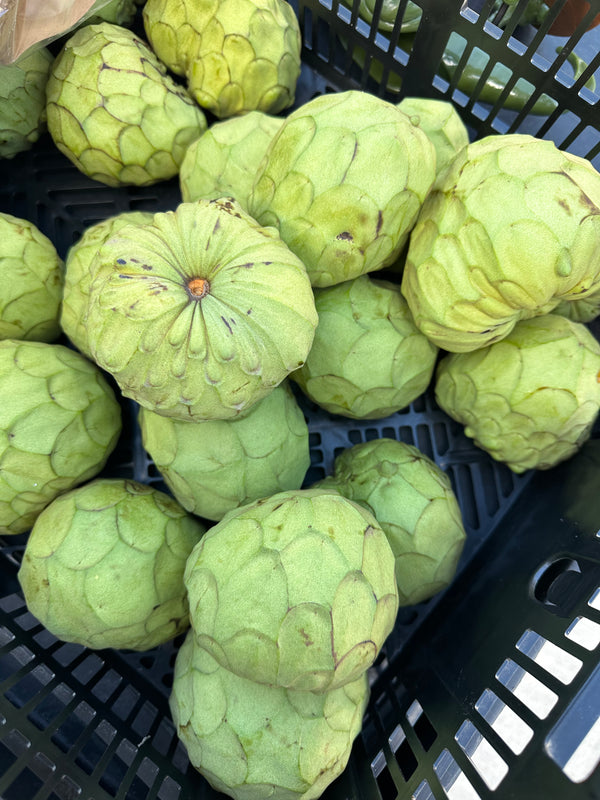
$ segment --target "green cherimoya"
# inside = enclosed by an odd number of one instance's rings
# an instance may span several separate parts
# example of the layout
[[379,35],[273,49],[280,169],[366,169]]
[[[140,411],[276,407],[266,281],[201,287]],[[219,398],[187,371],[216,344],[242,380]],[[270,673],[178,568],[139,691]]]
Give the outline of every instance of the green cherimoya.
[[579,299],[562,300],[553,311],[574,321],[584,323],[590,322],[597,318],[600,314],[600,290]]
[[443,410],[465,426],[465,433],[495,459],[506,463],[517,474],[530,468],[547,469],[572,456],[589,437],[600,408],[600,345],[584,325],[554,313],[519,322],[503,340],[473,352],[447,355],[440,363],[436,378],[436,399]]
[[469,135],[466,127],[453,104],[447,101],[443,101],[430,98],[406,97],[397,106],[411,118],[412,122],[421,128],[431,140],[436,152],[436,169],[438,174],[444,170],[462,148],[469,144]]
[[435,150],[426,134],[396,106],[366,92],[352,91],[319,95],[289,114],[270,145],[249,198],[249,212],[263,224],[277,227],[283,240],[305,263],[314,286],[325,287],[392,264],[403,249],[423,202],[433,183],[436,171]]
[[312,347],[303,366],[291,375],[310,399],[330,412],[357,419],[385,417],[405,407],[425,391],[432,377],[438,350],[416,327],[407,304],[397,285],[365,275],[324,289],[315,289],[315,304],[319,319]]
[[183,0],[146,0],[143,13],[146,36],[157,55],[174,73],[186,77],[189,91],[199,104],[221,119],[255,110],[276,114],[293,103],[301,65],[300,53],[301,41],[298,19],[291,5],[283,0]]
[[46,128],[46,85],[54,57],[47,48],[41,47],[22,57],[12,64],[0,65],[0,158],[13,158],[17,153],[30,149]]
[[152,221],[153,212],[124,212],[92,225],[85,230],[79,240],[70,247],[66,255],[63,295],[60,313],[60,325],[73,344],[86,356],[91,357],[88,341],[87,310],[89,301],[90,286],[95,275],[95,257],[101,245],[128,224],[142,224]]
[[453,352],[467,352],[499,340],[509,333],[517,321],[553,311],[561,299],[581,298],[600,288],[600,175],[589,161],[561,151],[552,143],[522,134],[491,135],[462,148],[425,202],[411,238],[401,287],[419,328],[440,347]]
[[308,427],[303,414],[287,384],[282,384],[252,406],[246,414],[230,420],[207,420],[194,423],[170,418],[141,408],[139,416],[143,444],[176,499],[188,510],[206,519],[219,520],[230,510],[280,491],[300,488],[310,464]]
[[466,538],[460,509],[448,476],[430,459],[415,447],[390,438],[381,438],[352,446],[342,451],[335,460],[333,474],[316,484],[312,488],[335,489],[349,499],[364,505],[375,517],[387,536],[395,557],[396,577],[401,605],[415,604],[429,598],[446,587],[453,580]]
[[56,498],[37,518],[27,542],[18,576],[29,611],[52,633],[60,639],[97,649],[106,647],[145,650],[169,640],[189,627],[188,603],[182,578],[187,557],[204,532],[205,526],[185,512],[173,498],[151,487],[129,480],[100,478]]
[[55,60],[47,86],[47,119],[49,132],[58,148],[87,176],[111,186],[128,185],[149,185],[176,175],[188,145],[206,130],[206,119],[202,111],[184,89],[167,74],[166,68],[143,41],[127,28],[105,22],[80,28],[67,41]]
[[44,507],[59,494],[97,475],[115,446],[121,430],[120,407],[111,388],[97,368],[77,352],[58,344],[10,340],[0,341],[0,509],[0,532],[4,534],[21,533],[28,530]]
[[198,642],[224,667],[249,680],[296,690],[326,692],[358,678],[374,661],[395,622],[398,605],[393,553],[383,531],[369,511],[333,491],[307,489],[278,493],[230,512],[208,532],[189,557],[185,574],[190,606],[190,622]]
[[63,263],[54,245],[33,223],[6,213],[0,213],[0,339],[22,339],[49,342],[57,339],[60,334],[59,316],[63,287]]
[[367,673],[340,688],[320,694],[264,685],[236,675],[220,666],[210,655],[196,644],[191,630],[177,654],[169,704],[178,735],[185,746],[192,765],[209,781],[213,788],[237,800],[310,800],[320,797],[324,790],[346,767],[354,740],[360,731],[369,693]]
[[187,202],[203,198],[212,199],[232,195],[246,211],[247,201],[259,166],[273,137],[283,123],[283,119],[257,111],[251,111],[246,114],[215,123],[205,133],[189,146],[180,167],[179,180],[183,200]]
[[175,211],[157,213],[150,224],[125,226],[101,246],[91,288],[88,315],[88,342],[95,362],[114,376],[123,393],[151,410],[186,421],[234,417],[248,409],[303,364],[312,343],[317,320],[313,294],[304,266],[280,239],[275,230],[261,227],[234,200],[225,199],[180,204]]

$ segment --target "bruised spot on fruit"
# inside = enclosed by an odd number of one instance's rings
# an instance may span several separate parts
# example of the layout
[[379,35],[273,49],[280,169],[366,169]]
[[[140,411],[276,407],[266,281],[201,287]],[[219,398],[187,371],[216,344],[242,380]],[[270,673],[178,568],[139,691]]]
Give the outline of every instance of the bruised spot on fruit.
[[352,234],[348,231],[344,231],[340,233],[335,237],[339,240],[348,240],[352,242],[353,238]]
[[193,299],[200,299],[207,295],[210,291],[210,286],[209,281],[203,278],[193,278],[188,281],[187,286],[188,292]]
[[[221,318],[225,325],[228,329],[231,335],[232,334],[233,336],[233,331],[231,326],[228,321],[225,317],[221,316]],[[232,321],[235,325],[235,322],[232,318]]]
[[597,374],[597,378],[596,379],[599,384],[600,382],[600,370]]

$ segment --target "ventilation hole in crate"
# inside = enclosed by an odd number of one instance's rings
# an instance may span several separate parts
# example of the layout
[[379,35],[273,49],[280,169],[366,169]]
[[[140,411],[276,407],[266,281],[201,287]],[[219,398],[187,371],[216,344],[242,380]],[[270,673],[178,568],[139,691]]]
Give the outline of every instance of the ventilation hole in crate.
[[434,763],[433,767],[442,788],[448,800],[481,800],[480,796],[448,750],[444,749],[438,758]]
[[581,574],[580,564],[575,559],[568,557],[560,557],[544,563],[534,574],[531,583],[531,588],[534,598],[544,605],[559,609],[564,597],[570,595],[569,587],[576,582]]
[[593,593],[589,599],[588,604],[592,609],[600,611],[600,587],[598,587]]
[[362,431],[358,430],[352,430],[348,432],[348,438],[351,444],[352,445],[361,443],[363,440]]
[[44,731],[50,725],[69,703],[73,701],[75,693],[64,684],[61,683],[42,699],[38,705],[28,713],[28,719],[40,730]]
[[563,713],[546,738],[544,746],[546,752],[572,782],[579,783],[585,781],[600,763],[600,665],[596,665],[592,674]]
[[138,751],[131,743],[126,740],[122,740],[119,745],[116,752],[112,756],[107,765],[99,781],[100,786],[113,796],[116,796],[131,765]]
[[565,632],[565,636],[570,640],[590,651],[596,649],[600,643],[600,625],[589,618],[579,616],[569,625]]
[[22,755],[28,751],[31,745],[30,740],[19,730],[13,728],[7,732],[3,740],[6,747],[17,757]]
[[419,702],[415,699],[406,713],[406,717],[426,752],[430,749],[437,737],[436,731]]
[[110,668],[94,685],[91,690],[95,697],[96,697],[104,703],[111,697],[121,684],[123,680],[122,676]]
[[408,426],[401,426],[398,430],[398,439],[402,442],[414,446],[415,442],[412,428]]
[[54,674],[43,665],[37,665],[32,671],[27,674],[19,681],[3,694],[16,708],[21,708],[35,697],[41,690],[45,686],[54,678]]
[[435,800],[435,796],[433,793],[429,784],[426,780],[423,780],[414,792],[412,796],[411,800]]
[[531,629],[527,629],[516,643],[517,649],[560,681],[566,685],[570,684],[581,669],[583,662],[578,658],[567,652]]
[[33,659],[34,657],[30,650],[23,645],[18,645],[0,659],[0,681],[3,681],[10,677]]
[[161,785],[157,794],[158,800],[179,800],[181,793],[181,788],[170,776],[166,776],[161,784]]
[[533,736],[533,730],[516,712],[507,705],[490,689],[486,689],[475,703],[475,708],[488,724],[516,755],[521,754]]
[[371,770],[374,777],[381,796],[381,800],[396,800],[398,795],[398,791],[388,767],[383,751],[381,749],[371,763]]
[[85,648],[81,645],[70,643],[65,643],[56,650],[52,655],[55,660],[63,667],[69,666],[85,652]]
[[143,800],[149,796],[149,789],[155,784],[159,771],[158,766],[146,756],[139,765],[124,800]]
[[368,428],[364,430],[365,441],[370,441],[375,440],[379,438],[379,433],[378,429],[374,428]]
[[85,685],[104,667],[104,661],[95,654],[89,654],[72,672],[72,674],[81,684]]
[[29,631],[36,627],[40,626],[39,622],[29,611],[23,614],[15,617],[15,622],[24,630]]
[[455,735],[455,739],[490,790],[495,791],[499,786],[508,772],[508,766],[504,760],[470,720],[465,720]]
[[76,800],[82,796],[82,788],[67,775],[62,775],[54,788],[55,795],[51,795],[48,800],[53,800],[54,796],[59,800]]
[[557,694],[511,659],[506,659],[495,675],[496,679],[506,688],[522,703],[541,719],[545,719],[555,705],[558,699]]
[[116,733],[116,729],[105,720],[102,719],[91,735],[83,745],[75,758],[75,763],[80,767],[88,774],[92,773],[106,752]]
[[449,466],[446,472],[451,482],[459,504],[465,526],[473,530],[479,530],[480,523],[473,482],[471,471],[468,465],[464,464],[456,464],[452,466]]
[[17,756],[8,748],[0,740],[0,770],[4,775],[17,760]]
[[419,424],[416,428],[417,448],[429,458],[434,459],[434,455],[431,437],[429,428],[427,425]]
[[173,723],[169,718],[163,717],[160,722],[152,740],[153,747],[163,756],[167,754],[176,737],[176,731]]
[[140,698],[140,692],[138,691],[128,684],[124,688],[122,692],[118,695],[113,704],[111,709],[119,718],[123,720],[127,719],[135,707]]
[[25,798],[33,798],[43,785],[44,781],[37,776],[32,770],[26,767],[15,777],[10,786],[3,793],[2,800],[22,800]]
[[64,752],[68,752],[75,744],[80,737],[89,727],[97,713],[86,703],[81,701],[51,736],[52,742]]
[[3,626],[0,629],[0,648],[7,644],[13,641],[15,637],[14,633],[7,628]]
[[449,440],[447,427],[444,423],[436,422],[432,427],[433,438],[435,445],[435,449],[439,457],[443,455],[449,450]]
[[158,710],[154,705],[147,701],[146,700],[141,707],[132,723],[132,730],[143,738],[151,729],[154,722],[158,715]]
[[418,766],[418,761],[411,747],[401,726],[397,725],[389,738],[389,743],[391,751],[402,774],[403,777],[407,782],[414,773]]

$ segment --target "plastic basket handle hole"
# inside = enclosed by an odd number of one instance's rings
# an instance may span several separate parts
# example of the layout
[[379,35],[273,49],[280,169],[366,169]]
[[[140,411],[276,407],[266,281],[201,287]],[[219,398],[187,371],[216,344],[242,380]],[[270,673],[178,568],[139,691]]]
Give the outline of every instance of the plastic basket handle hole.
[[577,590],[582,571],[577,559],[562,556],[546,562],[536,570],[531,582],[531,593],[536,600],[545,606],[550,607],[556,611],[563,611],[568,614],[567,609],[570,605],[569,601],[573,596],[573,592]]

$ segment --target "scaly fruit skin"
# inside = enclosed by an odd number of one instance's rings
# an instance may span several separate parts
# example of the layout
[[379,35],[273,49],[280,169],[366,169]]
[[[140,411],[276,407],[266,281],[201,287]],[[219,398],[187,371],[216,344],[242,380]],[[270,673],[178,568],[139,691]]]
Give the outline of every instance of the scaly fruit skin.
[[126,27],[130,26],[134,19],[137,8],[135,0],[111,0],[97,10],[94,15],[86,20],[86,24],[92,24],[104,21]]
[[301,39],[298,20],[292,6],[283,0],[201,0],[197,2],[182,2],[178,0],[147,0],[143,13],[146,36],[157,55],[174,73],[186,76],[189,90],[199,105],[221,119],[255,110],[276,114],[293,104],[301,63],[300,55]]
[[419,328],[441,348],[454,352],[468,352],[500,340],[510,332],[518,320],[551,312],[562,299],[585,297],[600,288],[600,175],[588,161],[557,149],[554,143],[519,134],[493,135],[470,144],[459,153],[425,202],[411,238],[401,287]]
[[304,266],[271,229],[262,228],[232,199],[183,203],[174,211],[156,214],[151,224],[125,226],[99,249],[96,276],[91,286],[88,313],[88,342],[95,361],[115,378],[124,394],[150,410],[185,421],[232,418],[247,411],[304,362],[312,343],[317,320],[312,290]]
[[288,386],[280,385],[258,402],[242,417],[229,420],[208,420],[195,423],[172,419],[141,408],[139,416],[143,445],[171,491],[184,508],[206,519],[218,521],[230,510],[281,491],[300,488],[310,464],[308,429],[304,416]]
[[465,426],[465,434],[495,459],[504,462],[517,474],[531,468],[547,469],[572,456],[589,437],[600,407],[600,345],[585,326],[554,313],[519,322],[503,340],[474,352],[447,355],[439,364],[436,379],[436,399],[443,410]]
[[367,673],[343,687],[324,694],[288,690],[257,683],[236,675],[220,666],[210,655],[196,644],[191,630],[179,650],[175,663],[170,708],[177,732],[185,746],[192,765],[207,778],[213,788],[237,800],[263,800],[267,797],[282,800],[307,800],[320,797],[327,786],[345,769],[353,742],[360,730],[369,695]]
[[168,495],[134,481],[118,479],[98,479],[56,498],[39,516],[28,539],[18,576],[29,611],[57,638],[97,649],[106,647],[145,650],[167,641],[186,630],[189,624],[188,605],[183,582],[183,573],[187,557],[204,532],[203,525],[188,514]]
[[176,175],[188,145],[207,129],[206,117],[184,88],[175,83],[147,44],[128,29],[107,22],[81,27],[68,40],[54,62],[47,86],[47,111],[48,129],[57,147],[86,175],[109,186],[132,185],[149,185]]
[[63,288],[63,264],[53,244],[33,223],[6,213],[0,213],[0,339],[19,339],[52,342],[60,335],[59,315]]
[[99,474],[115,445],[121,430],[120,407],[112,390],[98,369],[78,353],[61,345],[10,340],[0,341],[0,391],[3,401],[0,407],[0,532],[4,534],[21,533],[28,530],[44,507],[59,494]]
[[374,661],[395,622],[398,605],[393,553],[382,530],[369,512],[335,492],[316,490],[282,492],[230,512],[206,534],[190,555],[184,575],[190,604],[190,621],[198,644],[209,652],[220,665],[249,680],[295,690],[326,692],[357,679]]
[[380,418],[385,417],[405,407],[424,392],[432,378],[438,350],[416,327],[407,304],[397,285],[365,275],[331,287],[315,290],[315,304],[319,319],[312,347],[304,365],[290,375],[308,397],[329,412],[357,419]]
[[425,600],[447,587],[454,577],[466,538],[461,512],[448,476],[437,465],[414,446],[384,437],[379,439],[355,445],[343,451],[335,460],[333,474],[313,485],[313,488],[335,489],[349,499],[364,505],[374,516],[387,536],[395,557],[396,578],[401,606],[416,604]]
[[394,105],[365,92],[349,91],[318,96],[291,113],[271,142],[248,201],[250,213],[263,224],[277,227],[282,238],[306,265],[313,286],[326,287],[384,267],[394,262],[399,255],[417,218],[421,206],[434,181],[436,168],[435,150],[425,133]]
[[283,119],[256,110],[246,114],[215,123],[198,139],[189,146],[180,168],[179,181],[184,202],[230,196],[236,199],[244,209],[248,209],[248,198],[259,166],[272,139],[283,123]]
[[143,224],[151,221],[154,215],[150,212],[134,212],[122,213],[92,225],[86,229],[80,239],[69,248],[66,257],[63,296],[60,314],[60,325],[73,344],[87,357],[92,358],[88,343],[87,311],[89,300],[90,287],[95,274],[94,260],[100,246],[127,224]]
[[54,57],[47,48],[41,47],[28,54],[9,65],[0,65],[0,158],[12,158],[18,153],[30,149],[46,129],[46,86]]
[[436,153],[436,170],[439,175],[450,163],[461,149],[469,144],[469,135],[466,127],[452,103],[428,98],[406,97],[398,104],[398,108],[410,117],[413,123],[422,129],[427,135],[434,146]]
[[553,309],[553,313],[559,314],[568,318],[576,322],[587,323],[597,318],[600,314],[600,291],[596,291],[595,293],[587,295],[581,299],[575,299],[563,300]]

